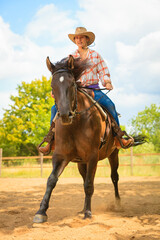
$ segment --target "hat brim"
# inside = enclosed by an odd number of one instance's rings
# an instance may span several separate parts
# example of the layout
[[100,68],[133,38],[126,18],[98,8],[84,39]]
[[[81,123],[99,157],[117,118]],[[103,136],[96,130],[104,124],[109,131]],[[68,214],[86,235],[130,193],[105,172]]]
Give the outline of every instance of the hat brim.
[[82,32],[84,33],[72,34],[68,34],[68,36],[71,41],[76,44],[75,41],[75,36],[80,36],[78,35],[86,36],[90,39],[89,40],[87,44],[88,47],[90,45],[94,42],[95,38],[95,34],[92,32]]

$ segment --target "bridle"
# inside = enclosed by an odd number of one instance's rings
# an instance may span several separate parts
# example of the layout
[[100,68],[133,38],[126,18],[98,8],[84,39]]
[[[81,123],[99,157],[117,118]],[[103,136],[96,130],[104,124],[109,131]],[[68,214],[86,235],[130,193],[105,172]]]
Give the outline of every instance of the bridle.
[[56,70],[53,74],[52,72],[52,77],[58,73],[66,72],[71,74],[72,76],[73,74],[73,72],[71,70],[63,68]]
[[[77,113],[77,85],[75,81],[73,81],[73,83],[75,90],[75,105],[74,103],[75,106],[74,110],[70,112],[71,114],[71,116],[69,117],[73,118]],[[61,73],[65,72],[70,73],[74,78],[74,75],[72,71],[68,69],[62,68],[57,70],[52,74],[52,77],[59,73]],[[59,117],[60,113],[59,115],[59,110],[56,103],[56,99],[55,101],[55,105],[57,110],[58,116]]]
[[[110,92],[110,90],[108,90],[105,94],[105,95],[101,96],[98,100],[94,100],[94,101],[91,105],[91,106],[81,111],[77,111],[77,90],[81,91],[79,92],[84,92],[79,89],[88,89],[87,87],[78,87],[76,83],[76,81],[74,81],[73,84],[74,84],[75,92],[75,107],[73,111],[71,111],[72,118],[76,116],[74,115],[82,114],[86,113],[88,111],[94,106],[106,95]],[[68,69],[64,69],[63,68],[56,70],[52,75],[52,77],[56,75],[57,73],[61,73],[65,72],[70,73],[74,78],[74,75],[72,71]],[[106,90],[106,88],[100,89],[92,88],[88,88],[92,90]],[[57,111],[59,117],[59,111],[55,100],[55,104]]]

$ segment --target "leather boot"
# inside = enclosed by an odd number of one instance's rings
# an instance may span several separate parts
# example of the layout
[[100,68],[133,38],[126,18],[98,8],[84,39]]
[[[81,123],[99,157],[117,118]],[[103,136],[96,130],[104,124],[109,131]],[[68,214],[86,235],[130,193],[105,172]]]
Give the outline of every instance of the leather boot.
[[[121,140],[122,144],[126,147],[132,144],[133,142],[133,140],[131,139],[125,140],[127,139],[121,138]],[[117,149],[121,149],[122,147],[118,138],[116,137],[114,137],[114,142],[117,148]]]
[[45,146],[43,147],[39,147],[39,151],[45,155],[49,152],[50,152],[50,148],[52,152],[54,149],[54,142],[51,143],[53,144],[49,143]]
[[[127,148],[131,146],[132,144],[133,146],[134,140],[134,139],[126,133],[127,132],[121,130],[121,129],[113,118],[112,119],[112,123],[111,123],[113,130],[116,135],[114,138],[114,142],[117,148],[118,149],[123,148],[121,147],[126,148]],[[128,137],[128,139],[123,138],[124,135]]]
[[[52,123],[49,130],[48,134],[45,136],[43,140],[38,147],[38,150],[45,155],[49,154],[51,151],[52,150],[54,150],[54,146],[55,146],[54,142],[55,130],[55,124],[53,121]],[[48,144],[46,146],[42,147],[41,146],[44,142],[48,142]]]

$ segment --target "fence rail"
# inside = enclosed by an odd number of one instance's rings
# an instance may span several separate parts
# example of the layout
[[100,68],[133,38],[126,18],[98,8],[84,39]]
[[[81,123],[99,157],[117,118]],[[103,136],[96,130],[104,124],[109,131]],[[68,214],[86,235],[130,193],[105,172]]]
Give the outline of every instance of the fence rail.
[[[13,162],[19,160],[29,160],[30,158],[31,162],[33,159],[38,159],[40,163],[40,165],[38,166],[32,166],[32,168],[40,168],[41,174],[41,178],[43,175],[43,168],[49,168],[49,166],[44,166],[43,161],[44,163],[44,159],[52,159],[52,156],[43,156],[43,155],[41,152],[39,156],[26,156],[8,157],[3,157],[2,154],[2,150],[0,147],[0,175],[1,177],[2,168],[4,169],[9,168],[5,166],[2,167],[2,163],[6,161],[10,160]],[[139,156],[143,157],[146,156],[160,156],[160,153],[133,153],[133,148],[130,149],[130,154],[119,154],[119,157],[128,157],[130,158],[130,162],[128,163],[121,163],[118,165],[123,166],[130,166],[131,175],[133,175],[133,167],[138,166],[160,166],[160,163],[134,163],[133,160],[134,157]],[[18,169],[22,168],[28,168],[28,166],[15,166],[13,167]],[[98,164],[98,167],[104,167],[107,165],[102,164]],[[72,168],[75,166],[70,166],[68,167]]]

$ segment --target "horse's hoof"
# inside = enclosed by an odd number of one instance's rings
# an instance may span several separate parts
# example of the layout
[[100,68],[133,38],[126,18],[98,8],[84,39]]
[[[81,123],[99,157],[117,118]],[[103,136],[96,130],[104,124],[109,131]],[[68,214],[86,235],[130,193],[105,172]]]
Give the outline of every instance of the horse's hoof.
[[47,221],[47,215],[45,216],[40,214],[36,214],[34,217],[33,222],[36,223],[43,223]]
[[84,214],[85,212],[84,208],[83,210],[78,212],[78,214]]
[[117,207],[121,207],[121,199],[120,198],[116,198],[115,201],[115,206]]
[[120,212],[124,211],[123,210],[123,207],[121,205],[121,200],[117,198],[115,202],[115,211]]
[[86,211],[84,215],[84,219],[88,218],[92,218],[92,214],[91,211]]

